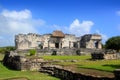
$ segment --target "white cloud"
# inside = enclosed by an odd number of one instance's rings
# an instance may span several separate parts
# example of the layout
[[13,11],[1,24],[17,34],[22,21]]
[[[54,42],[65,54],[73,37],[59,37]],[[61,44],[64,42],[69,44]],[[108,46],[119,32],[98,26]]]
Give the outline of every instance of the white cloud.
[[69,28],[69,32],[76,35],[77,36],[79,36],[90,33],[91,27],[95,24],[91,21],[85,21],[81,22],[77,19],[75,19],[72,23]]
[[108,40],[108,36],[102,33],[98,30],[96,30],[96,33],[101,35],[102,37],[103,43],[104,43]]
[[51,29],[52,27],[52,30],[61,30],[65,33],[75,34],[77,36],[82,36],[82,35],[90,33],[91,29],[94,24],[92,21],[83,21],[81,24],[80,21],[77,19],[76,19],[69,25],[71,26],[66,27],[68,26],[64,26],[54,25],[56,24],[52,25]]
[[1,14],[6,17],[9,18],[17,20],[27,19],[32,18],[31,12],[28,10],[27,9],[23,10],[18,12],[19,11],[15,11],[3,10]]
[[119,17],[120,15],[120,11],[118,11],[116,12]]
[[[77,19],[76,19],[71,23],[69,27],[63,26],[55,25],[49,26],[44,24],[46,23],[42,20],[40,19],[34,19],[32,16],[32,14],[30,10],[24,9],[26,10],[16,11],[4,10],[1,12],[0,13],[0,46],[2,46],[13,45],[14,43],[14,38],[15,34],[22,33],[39,33],[38,30],[38,29],[42,31],[41,32],[52,31],[58,29],[56,30],[61,30],[66,33],[76,34],[74,35],[79,36],[90,33],[91,29],[94,24],[92,21],[85,21],[81,22]],[[42,26],[44,25],[44,27],[40,27]],[[106,37],[104,34],[104,38]]]
[[[12,42],[13,44],[13,39],[15,34],[22,33],[30,33],[28,32],[38,33],[37,27],[43,25],[44,25],[44,21],[40,19],[33,19],[32,16],[31,11],[26,9],[25,10],[17,11],[13,10],[15,11],[3,10],[0,14],[0,33],[1,37],[5,37],[3,39],[10,39],[9,42],[11,42],[7,45],[11,45]],[[0,45],[0,46],[4,46],[5,45]],[[1,40],[3,41],[5,40]]]

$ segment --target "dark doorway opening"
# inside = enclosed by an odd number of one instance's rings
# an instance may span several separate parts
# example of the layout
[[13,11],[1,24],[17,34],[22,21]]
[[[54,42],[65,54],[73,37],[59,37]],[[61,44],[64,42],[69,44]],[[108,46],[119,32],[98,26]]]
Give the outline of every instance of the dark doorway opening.
[[94,42],[95,48],[98,48],[98,41],[96,41]]
[[73,45],[74,48],[78,48],[78,46],[77,42],[74,42]]
[[59,48],[59,43],[55,43],[55,48]]

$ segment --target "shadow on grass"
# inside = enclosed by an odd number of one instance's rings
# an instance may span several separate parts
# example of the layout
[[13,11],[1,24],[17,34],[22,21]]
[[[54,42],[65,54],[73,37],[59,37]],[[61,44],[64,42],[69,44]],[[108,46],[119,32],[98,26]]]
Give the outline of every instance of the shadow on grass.
[[110,64],[105,64],[107,65],[102,65],[105,66],[112,67],[113,68],[117,68],[115,69],[120,68],[120,65],[116,65]]

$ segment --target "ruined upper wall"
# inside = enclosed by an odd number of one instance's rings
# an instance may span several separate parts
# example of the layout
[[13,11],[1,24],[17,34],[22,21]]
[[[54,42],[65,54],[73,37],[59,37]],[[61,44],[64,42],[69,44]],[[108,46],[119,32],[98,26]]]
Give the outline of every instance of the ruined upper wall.
[[102,36],[98,34],[92,34],[91,39],[95,40],[99,39],[97,40],[102,40]]
[[82,38],[83,39],[86,41],[93,40],[102,40],[102,36],[98,34],[85,34],[87,35],[83,35]]
[[[41,35],[33,33],[28,33],[30,34],[19,34],[15,36],[15,41],[16,49],[36,49],[34,48],[40,49],[40,47],[41,45],[43,49],[46,48],[52,47],[55,48],[55,45],[60,46],[58,47],[62,46],[61,48],[67,47],[68,48],[74,48],[72,47],[79,46],[75,48],[94,48],[96,46],[100,46],[99,49],[101,46],[101,42],[100,42],[102,38],[101,35],[95,34],[87,34],[81,37],[77,37],[73,34],[63,34],[66,36],[62,37],[52,37],[52,34],[45,34]],[[57,40],[57,42],[55,41],[53,40]],[[95,42],[96,41],[98,42]]]
[[97,49],[101,49],[102,47],[101,41],[102,39],[101,35],[97,34],[87,34],[81,37],[80,46],[83,48],[89,48],[93,49],[93,48]]
[[31,49],[37,47],[38,47],[38,43],[44,41],[44,37],[40,36],[42,35],[31,33],[27,34],[19,34],[15,36],[15,44],[17,49]]

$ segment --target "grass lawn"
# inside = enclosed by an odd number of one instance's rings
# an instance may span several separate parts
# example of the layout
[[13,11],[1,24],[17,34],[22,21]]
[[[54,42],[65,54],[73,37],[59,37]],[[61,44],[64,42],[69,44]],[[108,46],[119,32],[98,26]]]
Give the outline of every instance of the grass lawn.
[[53,60],[78,60],[78,62],[65,62],[67,61],[57,63],[57,64],[65,66],[72,65],[77,65],[78,70],[80,68],[94,69],[99,70],[112,72],[114,70],[120,68],[120,60],[98,60],[92,61],[94,60],[89,60],[90,58],[90,56],[44,56],[44,59]]
[[90,56],[44,56],[42,57],[46,60],[83,60],[90,59],[92,57]]
[[116,69],[120,68],[120,60],[105,60],[95,61],[81,60],[82,61],[74,62],[63,62],[57,63],[57,64],[65,66],[72,65],[77,65],[78,70],[80,68],[93,69],[98,70],[111,72],[115,70]]
[[[120,60],[98,60],[94,61],[90,60],[91,56],[40,56],[44,58],[43,59],[51,61],[49,60],[66,60],[64,61],[60,61],[59,63],[55,63],[57,64],[65,66],[74,65],[75,65],[75,66],[79,72],[79,69],[83,68],[92,69],[106,71],[111,72],[115,69],[116,69],[120,68]],[[59,79],[49,76],[49,75],[38,72],[28,71],[18,71],[10,70],[5,67],[0,63],[0,79],[14,78],[17,77],[23,77],[27,78],[31,80],[59,80]],[[0,60],[2,60],[3,56],[4,55],[0,55]],[[69,60],[77,60],[77,62],[73,62]]]
[[[9,80],[8,78],[13,78],[20,77],[24,77],[30,80],[58,80],[60,79],[47,75],[49,74],[44,74],[39,72],[33,71],[18,71],[10,70],[4,66],[3,66],[1,62],[0,63],[0,80],[4,80],[8,79]],[[1,61],[4,55],[0,54],[0,59]]]
[[120,68],[120,60],[101,60],[97,61],[85,61],[78,63],[78,68],[85,68],[96,69],[97,70],[108,71],[112,72],[116,69]]

